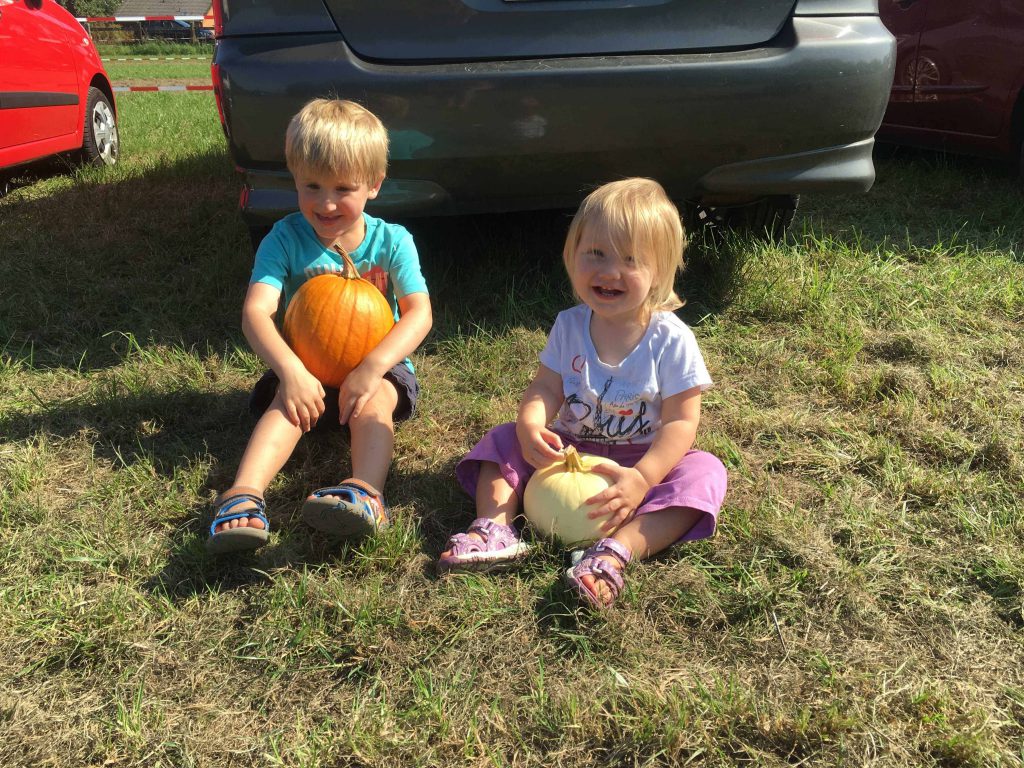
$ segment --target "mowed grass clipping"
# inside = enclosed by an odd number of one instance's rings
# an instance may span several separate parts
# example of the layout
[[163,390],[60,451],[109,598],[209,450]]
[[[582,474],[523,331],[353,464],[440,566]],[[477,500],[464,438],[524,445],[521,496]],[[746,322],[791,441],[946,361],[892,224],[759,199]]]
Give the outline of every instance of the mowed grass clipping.
[[625,595],[607,616],[582,613],[558,584],[565,554],[548,545],[511,575],[435,578],[432,565],[448,534],[470,522],[473,504],[455,487],[453,465],[488,427],[511,418],[555,314],[571,302],[558,257],[568,219],[565,212],[406,222],[417,236],[436,311],[435,330],[415,359],[423,387],[420,415],[400,428],[388,493],[397,524],[376,540],[354,547],[332,545],[303,527],[297,512],[306,492],[346,475],[348,450],[342,435],[305,440],[268,493],[274,532],[270,546],[252,557],[213,560],[202,549],[212,496],[229,483],[251,428],[245,395],[263,368],[239,334],[239,312],[252,259],[246,232],[236,212],[238,186],[209,94],[133,94],[119,99],[124,157],[118,167],[24,178],[0,210],[0,766],[637,766],[664,765],[1021,766],[1024,762],[1022,447],[1024,443],[1024,194],[1006,172],[977,162],[906,154],[878,163],[879,181],[867,196],[805,199],[788,243],[773,248],[742,241],[695,259],[679,285],[690,301],[681,314],[695,329],[717,386],[707,394],[698,444],[724,459],[731,483],[717,536],[629,568]]

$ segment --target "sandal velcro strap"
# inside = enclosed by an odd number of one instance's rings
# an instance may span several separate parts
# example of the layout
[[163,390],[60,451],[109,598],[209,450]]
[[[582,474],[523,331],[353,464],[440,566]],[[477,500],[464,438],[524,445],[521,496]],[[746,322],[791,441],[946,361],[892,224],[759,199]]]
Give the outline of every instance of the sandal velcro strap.
[[[249,493],[236,493],[220,497],[215,501],[216,511],[210,525],[210,536],[217,535],[216,527],[232,520],[244,518],[257,518],[263,522],[265,529],[269,529],[269,522],[265,514],[266,502],[261,496]],[[254,506],[241,511],[232,511],[240,505],[252,503]]]
[[[632,559],[632,553],[622,544],[612,538],[603,538],[587,549],[578,563],[566,571],[565,578],[570,588],[595,608],[603,608],[609,606],[618,597],[624,586],[622,571]],[[611,598],[607,603],[603,603],[582,580],[587,575],[603,581],[611,593]],[[618,566],[608,562],[604,557],[610,557],[617,561]]]
[[[455,534],[448,539],[448,547],[455,556],[478,552],[487,552],[503,550],[520,542],[520,538],[516,531],[509,526],[501,524],[487,518],[477,518],[470,525],[464,533]],[[473,533],[478,535],[480,539],[469,536]]]
[[593,545],[584,553],[584,557],[602,555],[612,555],[617,559],[624,568],[632,559],[632,553],[626,547],[616,540],[611,538],[602,538]]
[[454,534],[448,540],[446,546],[447,554],[438,558],[437,567],[440,572],[457,571],[476,571],[480,572],[502,570],[513,565],[527,555],[531,549],[530,545],[522,541],[516,529],[487,518],[478,518],[473,521],[465,532]]
[[315,498],[336,497],[338,507],[345,507],[366,515],[375,530],[380,530],[388,526],[390,522],[390,513],[382,493],[367,482],[353,478],[349,478],[332,487],[321,488],[313,491],[311,495]]
[[515,540],[519,539],[517,532],[510,526],[498,523],[492,519],[486,518],[477,518],[468,527],[467,532],[474,532],[484,536],[485,538],[493,536],[503,537],[508,537]]
[[[266,503],[261,494],[257,489],[238,486],[227,490],[214,501],[215,513],[209,527],[209,535],[206,542],[206,550],[212,554],[221,554],[251,550],[261,547],[268,541],[270,524],[266,514]],[[262,529],[249,524],[224,527],[218,532],[217,527],[242,518],[262,521]]]

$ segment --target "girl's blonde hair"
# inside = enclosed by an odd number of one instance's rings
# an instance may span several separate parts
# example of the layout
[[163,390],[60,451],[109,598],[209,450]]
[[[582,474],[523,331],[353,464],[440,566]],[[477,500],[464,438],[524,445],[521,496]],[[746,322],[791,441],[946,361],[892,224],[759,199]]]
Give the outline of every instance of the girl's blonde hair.
[[387,132],[380,120],[371,112],[355,102],[337,99],[316,98],[310,101],[292,118],[286,131],[285,150],[287,165],[293,175],[299,172],[311,172],[317,174],[337,174],[357,183],[375,184],[384,177],[387,168],[388,142]]
[[675,275],[683,268],[683,254],[687,243],[678,211],[660,184],[648,178],[629,178],[606,184],[593,191],[582,203],[570,226],[563,252],[563,261],[570,275],[575,267],[576,252],[585,226],[591,222],[605,227],[613,245],[622,254],[628,254],[652,273],[652,283],[647,299],[647,309],[651,312],[661,310],[672,311],[684,305],[674,290]]

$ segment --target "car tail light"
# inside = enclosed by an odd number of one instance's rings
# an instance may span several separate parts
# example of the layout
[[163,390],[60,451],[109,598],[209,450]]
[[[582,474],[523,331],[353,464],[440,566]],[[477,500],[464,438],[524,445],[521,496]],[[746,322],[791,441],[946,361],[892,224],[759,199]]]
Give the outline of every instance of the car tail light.
[[220,68],[218,63],[214,62],[211,65],[211,77],[216,104],[221,125],[226,137],[230,135],[225,117],[221,88]]
[[222,0],[214,0],[212,5],[214,21],[214,32],[216,37],[221,38],[223,31],[223,17]]

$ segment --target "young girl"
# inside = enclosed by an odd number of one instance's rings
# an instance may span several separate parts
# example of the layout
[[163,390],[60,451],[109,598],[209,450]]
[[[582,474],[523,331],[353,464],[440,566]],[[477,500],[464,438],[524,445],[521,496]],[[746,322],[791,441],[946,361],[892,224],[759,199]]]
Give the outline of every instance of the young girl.
[[571,224],[563,253],[565,267],[580,304],[557,315],[535,377],[522,398],[516,423],[494,427],[457,466],[457,478],[467,492],[475,495],[477,516],[466,532],[452,536],[438,562],[439,571],[497,570],[522,558],[529,549],[512,526],[526,484],[535,469],[550,465],[570,443],[583,453],[608,457],[620,465],[605,464],[594,469],[612,480],[612,486],[590,498],[592,518],[604,517],[602,529],[605,533],[564,576],[569,587],[593,607],[607,607],[617,598],[623,586],[622,571],[633,557],[646,558],[678,542],[711,537],[727,485],[723,463],[708,453],[691,450],[700,416],[701,393],[712,383],[691,330],[672,311],[683,304],[673,290],[674,275],[681,268],[685,239],[678,212],[658,183],[635,177],[602,186],[585,199]]

